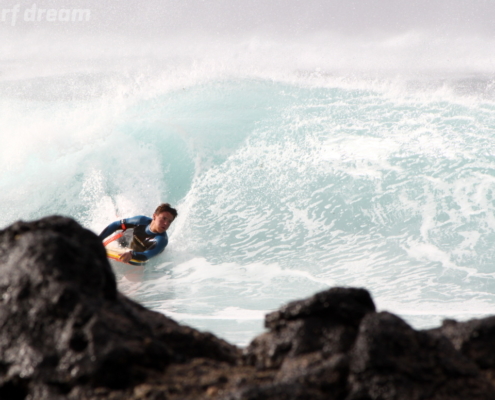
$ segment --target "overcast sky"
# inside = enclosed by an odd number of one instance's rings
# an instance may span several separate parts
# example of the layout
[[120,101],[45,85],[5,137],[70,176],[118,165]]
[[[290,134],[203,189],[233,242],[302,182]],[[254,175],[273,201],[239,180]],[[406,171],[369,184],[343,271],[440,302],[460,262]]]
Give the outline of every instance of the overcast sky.
[[[0,22],[2,29],[16,30],[20,33],[26,30],[51,30],[82,31],[91,29],[92,33],[108,32],[125,34],[131,32],[144,36],[156,36],[189,33],[200,33],[218,35],[241,35],[266,32],[281,35],[295,35],[323,31],[331,31],[347,35],[389,34],[421,29],[425,29],[447,35],[461,33],[490,36],[495,34],[495,0],[148,0],[144,1],[130,0],[54,0],[22,1],[0,0],[0,10],[12,8],[15,4],[20,4],[19,20],[14,28],[9,25],[10,14],[6,14],[6,21]],[[34,5],[38,8],[67,9],[81,8],[91,10],[91,21],[82,23],[27,22],[23,21],[23,12]]]
[[[234,69],[238,66],[277,70],[289,66],[294,70],[355,71],[449,71],[457,73],[493,73],[495,69],[495,0],[4,0],[0,0],[0,79],[23,77],[32,71],[33,75],[60,72],[57,67],[73,70],[88,68],[127,68],[128,64],[141,71],[140,61],[170,66],[200,61],[207,65],[211,62]],[[62,10],[84,9],[89,11],[89,20],[79,22],[47,21],[46,10],[38,22],[25,21],[26,12],[52,9],[58,19]],[[16,25],[11,25],[12,10],[17,5],[18,9]]]

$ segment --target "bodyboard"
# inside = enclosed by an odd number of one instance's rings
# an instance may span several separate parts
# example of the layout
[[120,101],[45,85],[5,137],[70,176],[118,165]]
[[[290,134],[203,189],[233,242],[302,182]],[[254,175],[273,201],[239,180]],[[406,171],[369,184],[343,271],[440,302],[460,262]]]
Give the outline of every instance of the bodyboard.
[[117,234],[108,239],[104,243],[107,255],[107,258],[126,264],[135,265],[145,265],[147,261],[143,261],[132,259],[127,263],[125,263],[118,258],[124,253],[131,250],[131,249],[119,246],[117,239],[123,235]]

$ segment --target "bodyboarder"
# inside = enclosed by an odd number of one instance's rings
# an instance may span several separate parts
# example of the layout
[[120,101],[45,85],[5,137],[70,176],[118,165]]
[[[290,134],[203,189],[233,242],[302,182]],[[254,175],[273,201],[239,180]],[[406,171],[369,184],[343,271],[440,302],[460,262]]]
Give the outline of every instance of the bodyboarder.
[[142,262],[146,262],[151,258],[158,255],[164,250],[168,243],[168,237],[166,232],[174,220],[177,216],[177,211],[167,203],[163,203],[158,206],[151,218],[144,216],[137,216],[116,221],[107,226],[100,234],[99,238],[103,240],[118,230],[123,230],[124,232],[128,229],[133,229],[132,236],[129,246],[131,250],[125,252],[119,257],[119,261],[127,263],[132,259]]

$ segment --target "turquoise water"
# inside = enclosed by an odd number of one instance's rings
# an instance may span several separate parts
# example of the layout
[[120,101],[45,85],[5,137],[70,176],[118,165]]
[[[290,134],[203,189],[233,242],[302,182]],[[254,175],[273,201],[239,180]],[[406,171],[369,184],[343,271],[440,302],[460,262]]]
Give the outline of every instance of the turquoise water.
[[2,144],[0,151],[0,228],[20,219],[29,220],[52,214],[69,215],[97,233],[116,218],[151,213],[159,202],[167,201],[178,207],[179,216],[170,230],[170,243],[165,253],[142,270],[114,264],[121,290],[147,306],[187,324],[212,332],[242,346],[263,330],[263,315],[283,304],[333,286],[367,287],[380,309],[396,312],[417,328],[436,326],[444,317],[463,319],[492,314],[495,308],[494,240],[495,216],[495,107],[493,81],[487,75],[447,79],[383,79],[296,71],[290,74],[217,73],[191,68],[167,75],[151,74],[142,83],[137,76],[57,73],[48,78],[32,77],[2,82],[0,97]]

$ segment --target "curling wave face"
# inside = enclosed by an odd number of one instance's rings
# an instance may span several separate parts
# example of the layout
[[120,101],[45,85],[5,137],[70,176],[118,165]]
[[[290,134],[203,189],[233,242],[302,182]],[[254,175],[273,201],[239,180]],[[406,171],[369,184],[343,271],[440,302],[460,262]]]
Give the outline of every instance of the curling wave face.
[[[341,63],[329,68],[329,60],[316,57],[319,39],[299,46],[307,50],[291,70],[283,67],[296,44],[280,46],[254,40],[240,45],[244,52],[226,59],[203,57],[200,62],[190,62],[187,57],[147,64],[144,72],[136,63],[129,63],[127,72],[55,68],[44,74],[13,76],[6,72],[0,83],[0,117],[3,131],[0,152],[0,226],[53,214],[69,215],[98,233],[106,224],[120,217],[151,213],[159,202],[166,201],[178,206],[180,216],[169,231],[171,241],[165,253],[144,270],[127,270],[115,265],[122,290],[148,306],[203,329],[208,329],[236,343],[245,344],[262,329],[262,315],[286,302],[334,285],[367,287],[380,307],[397,313],[417,327],[435,326],[442,317],[465,318],[492,313],[495,306],[493,260],[495,187],[494,156],[495,109],[493,80],[486,74],[455,74],[448,79],[434,75],[400,77],[383,70],[377,75],[337,73],[347,66]],[[277,61],[262,61],[275,45]],[[246,51],[259,62],[248,68]],[[395,48],[411,38],[389,44]]]

